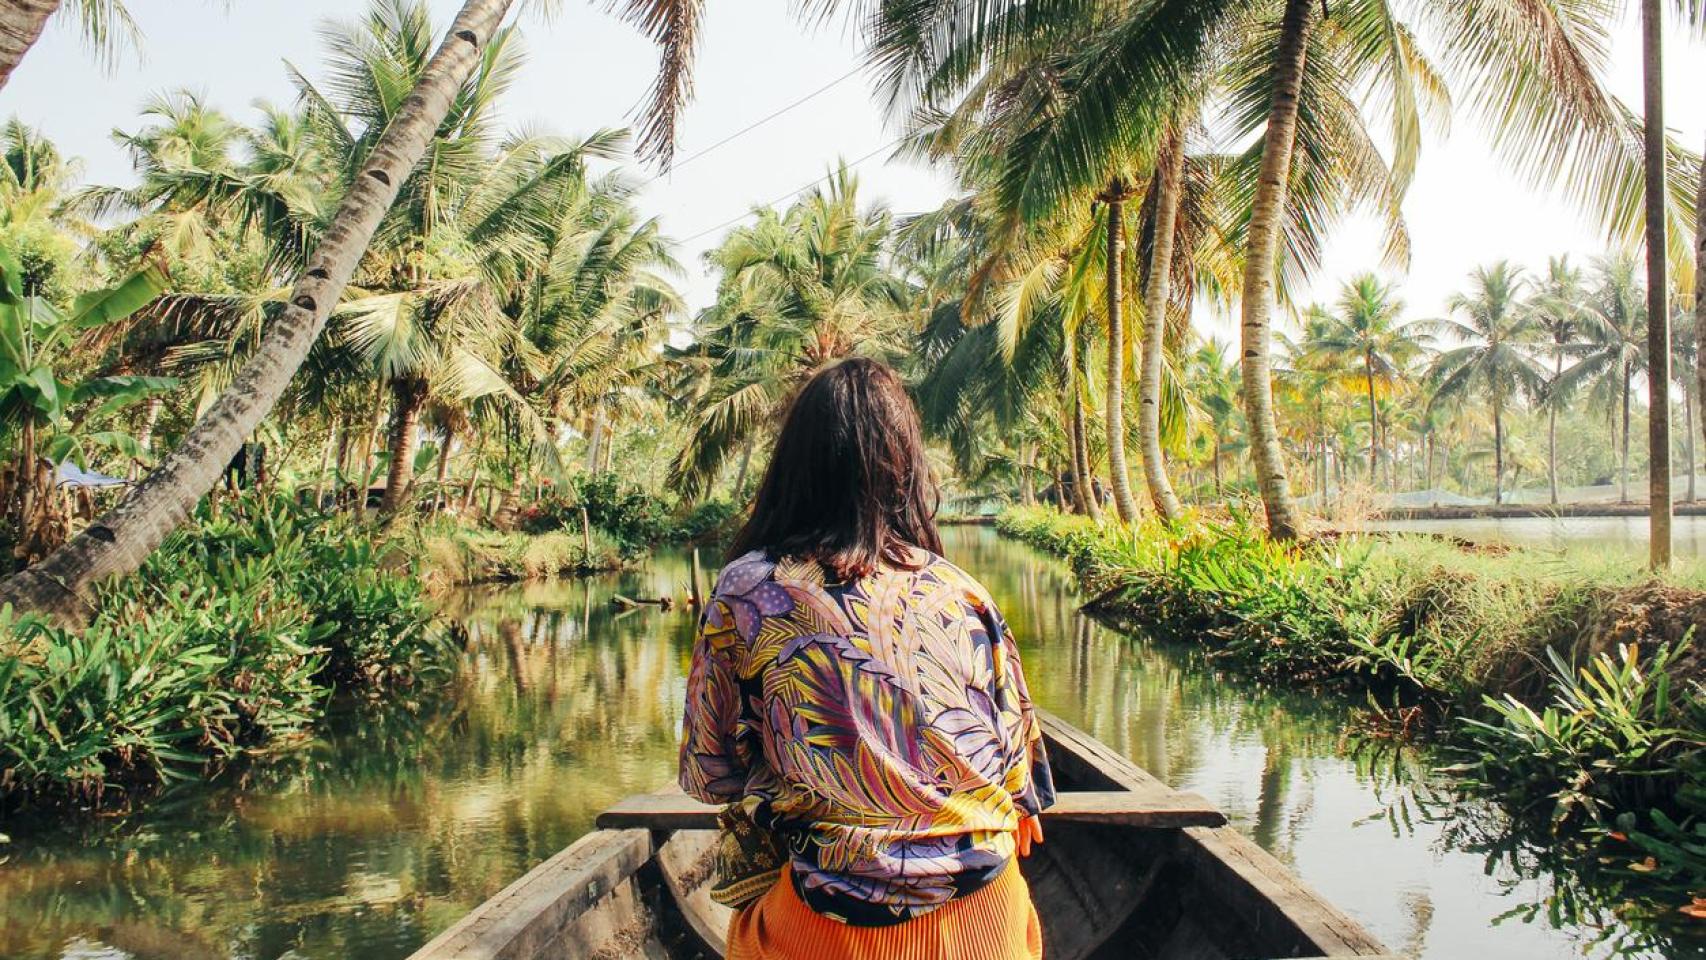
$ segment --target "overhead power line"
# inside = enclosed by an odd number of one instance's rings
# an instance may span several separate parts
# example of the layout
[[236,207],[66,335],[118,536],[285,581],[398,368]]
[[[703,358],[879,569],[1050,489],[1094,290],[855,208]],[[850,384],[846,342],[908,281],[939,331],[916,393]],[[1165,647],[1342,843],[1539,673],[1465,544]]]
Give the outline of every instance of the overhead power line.
[[[757,211],[773,207],[833,178],[837,173],[833,171],[765,203],[758,205],[735,217],[692,235],[681,241],[682,245],[690,244],[709,235],[733,226],[754,215]],[[845,164],[845,168],[851,170],[887,151],[905,141],[909,137],[903,136],[886,144],[855,160]]]
[[655,183],[677,170],[802,106],[859,74],[862,68],[855,69],[785,106],[673,164],[670,169],[658,174],[647,181],[646,186]]

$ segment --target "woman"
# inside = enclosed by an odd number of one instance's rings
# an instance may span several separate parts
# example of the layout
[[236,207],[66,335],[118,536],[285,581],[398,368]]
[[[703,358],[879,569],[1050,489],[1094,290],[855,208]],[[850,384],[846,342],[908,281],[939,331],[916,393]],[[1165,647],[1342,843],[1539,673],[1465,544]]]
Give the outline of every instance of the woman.
[[763,894],[737,911],[730,928],[730,959],[863,957],[891,960],[1016,960],[1041,956],[1039,921],[1015,859],[1042,837],[1035,818],[1053,801],[1053,784],[1014,642],[984,587],[940,556],[933,489],[916,412],[895,373],[875,361],[851,359],[823,369],[807,383],[790,409],[750,516],[704,611],[689,680],[680,780],[685,791],[704,802],[730,805],[762,835],[785,843],[779,881],[758,870]]

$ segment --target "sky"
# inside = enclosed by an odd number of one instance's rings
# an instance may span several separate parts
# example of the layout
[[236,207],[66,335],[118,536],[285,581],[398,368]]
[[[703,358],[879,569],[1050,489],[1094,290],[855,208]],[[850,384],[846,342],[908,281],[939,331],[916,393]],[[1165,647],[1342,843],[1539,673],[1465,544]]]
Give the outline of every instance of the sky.
[[[636,171],[648,183],[639,201],[682,246],[683,291],[694,308],[710,303],[715,285],[699,256],[753,205],[777,203],[824,176],[838,159],[858,160],[863,195],[903,213],[933,208],[954,193],[951,179],[934,170],[886,159],[897,131],[889,127],[860,66],[858,42],[840,23],[808,28],[789,15],[789,0],[711,0],[697,72],[696,99],[685,114],[674,172]],[[118,185],[133,180],[127,159],[111,138],[111,130],[138,128],[138,107],[150,92],[190,88],[239,118],[254,119],[253,101],[291,102],[286,62],[315,77],[322,57],[316,29],[328,19],[353,19],[365,6],[357,0],[127,0],[143,34],[141,49],[104,68],[66,24],[53,25],[0,94],[0,117],[17,116],[45,131],[68,154],[82,158],[87,182]],[[1405,209],[1414,251],[1408,272],[1386,276],[1400,284],[1412,317],[1436,317],[1473,268],[1502,258],[1542,269],[1548,256],[1567,252],[1582,263],[1605,250],[1597,231],[1559,198],[1532,189],[1500,167],[1470,117],[1460,115],[1447,137],[1429,137]],[[527,63],[502,108],[506,124],[531,131],[571,135],[630,123],[654,76],[656,52],[636,30],[605,11],[605,3],[563,0],[553,18],[522,15]],[[1706,87],[1706,46],[1674,34],[1667,46],[1668,125],[1693,150],[1706,142],[1706,99],[1691,95]],[[1310,292],[1315,299],[1331,300],[1346,277],[1379,267],[1380,233],[1370,221],[1351,221],[1336,233]],[[1612,49],[1611,81],[1614,91],[1638,108],[1640,86],[1639,40],[1634,22],[1625,22]],[[807,103],[695,159],[694,154],[819,90]],[[1230,338],[1234,327],[1225,317],[1199,316],[1203,332]],[[458,0],[429,0],[439,23],[449,23]]]

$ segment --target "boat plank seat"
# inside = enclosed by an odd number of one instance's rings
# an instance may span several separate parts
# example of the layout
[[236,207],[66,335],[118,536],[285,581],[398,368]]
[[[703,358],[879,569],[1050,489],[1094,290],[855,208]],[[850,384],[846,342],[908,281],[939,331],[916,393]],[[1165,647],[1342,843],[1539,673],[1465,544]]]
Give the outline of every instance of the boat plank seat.
[[[1044,842],[1020,863],[1042,921],[1045,956],[1064,960],[1400,960],[1352,918],[1321,898],[1274,857],[1235,829],[1203,798],[1173,790],[1116,750],[1053,716],[1038,711],[1059,791]],[[559,957],[592,960],[723,960],[731,911],[711,900],[717,841],[715,806],[698,803],[674,787],[622,801],[598,819],[598,829],[500,892],[415,954],[412,960],[546,960]]]
[[[1060,793],[1055,804],[1044,812],[1044,819],[1158,829],[1179,829],[1189,827],[1217,827],[1227,822],[1225,816],[1204,798],[1187,793],[1138,791],[1087,791]],[[719,806],[701,803],[678,791],[631,796],[622,800],[598,816],[595,824],[601,829],[716,830]]]

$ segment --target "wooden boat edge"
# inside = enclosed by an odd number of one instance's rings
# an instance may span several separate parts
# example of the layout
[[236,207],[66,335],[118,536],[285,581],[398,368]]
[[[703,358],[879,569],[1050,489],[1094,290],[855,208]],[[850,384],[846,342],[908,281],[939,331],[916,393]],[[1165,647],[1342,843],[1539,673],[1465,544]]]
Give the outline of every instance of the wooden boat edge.
[[[598,830],[588,834],[522,876],[411,955],[410,960],[503,960],[530,956],[526,944],[583,941],[588,956],[595,951],[595,937],[619,933],[619,929],[597,929],[645,922],[644,906],[633,895],[631,879],[657,854],[650,832],[636,830]],[[609,914],[604,924],[586,924],[591,913],[603,909]],[[616,893],[616,904],[605,903]],[[577,932],[577,927],[595,927]]]
[[[604,939],[648,935],[657,921],[637,890],[636,875],[650,867],[672,896],[680,898],[679,867],[660,869],[657,862],[665,846],[707,836],[699,831],[678,832],[605,828],[590,833],[518,879],[411,956],[410,960],[530,960],[548,946],[569,956],[592,956]],[[1303,957],[1393,960],[1386,948],[1357,922],[1305,884],[1277,859],[1232,827],[1187,827],[1177,830],[1180,857],[1190,863],[1194,883],[1211,884],[1247,925],[1272,927],[1276,918],[1286,929],[1270,931],[1305,946]],[[1128,789],[1151,793],[1172,789],[1128,759],[1059,718],[1045,713],[1042,718],[1056,765],[1070,767],[1080,783],[1100,783],[1104,789]],[[722,938],[682,903],[677,903],[687,934],[716,947]],[[689,842],[696,852],[708,848],[705,842]]]

